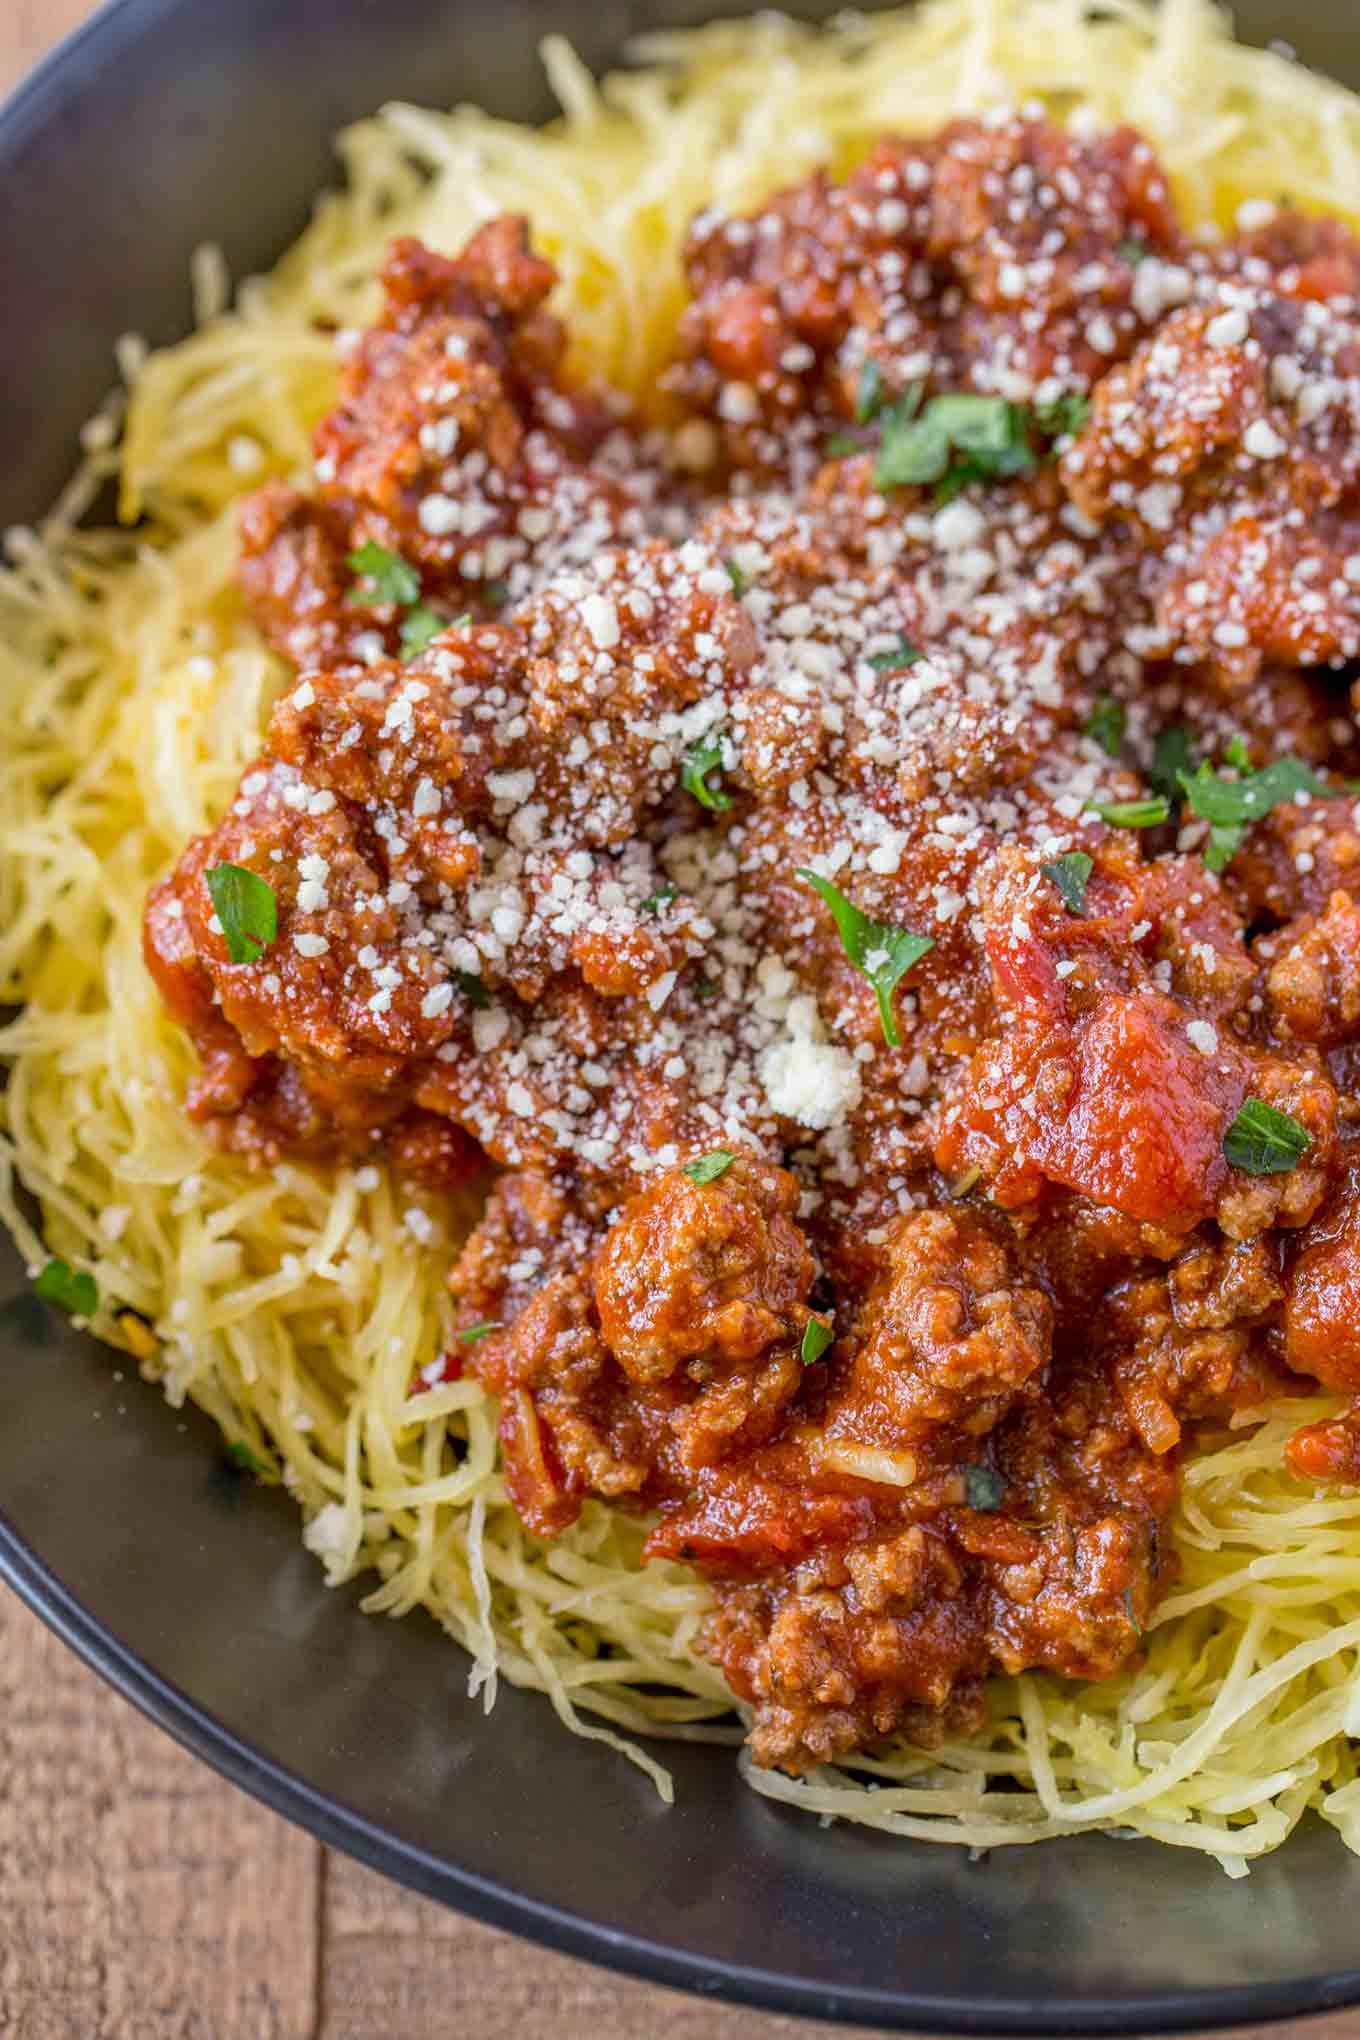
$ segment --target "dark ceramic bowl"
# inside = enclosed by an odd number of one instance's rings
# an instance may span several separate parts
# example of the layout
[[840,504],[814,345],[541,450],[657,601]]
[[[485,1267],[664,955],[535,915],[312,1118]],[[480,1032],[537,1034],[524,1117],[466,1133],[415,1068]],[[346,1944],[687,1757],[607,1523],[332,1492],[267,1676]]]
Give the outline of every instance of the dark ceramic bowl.
[[[428,1894],[572,1952],[666,1983],[769,2007],[893,2027],[1028,2033],[1145,2032],[1260,2019],[1360,2002],[1360,1862],[1316,1824],[1241,1883],[1192,1853],[1091,1837],[995,1854],[984,1863],[842,1827],[827,1831],[744,1790],[725,1751],[676,1748],[677,1805],[666,1811],[635,1769],[563,1731],[542,1698],[505,1690],[489,1720],[466,1697],[466,1661],[426,1619],[395,1624],[361,1617],[355,1593],[327,1593],[285,1498],[242,1481],[223,1464],[205,1421],[178,1415],[32,1298],[7,1247],[0,1277],[0,1570],[52,1627],[168,1731],[234,1780],[324,1838]],[[109,384],[112,340],[130,327],[164,340],[185,330],[189,251],[205,237],[221,242],[235,274],[268,264],[304,222],[313,193],[334,174],[328,138],[388,96],[479,100],[501,114],[535,118],[549,111],[533,51],[546,29],[565,29],[597,67],[641,26],[698,21],[719,0],[117,0],[42,67],[0,116],[0,264],[6,329],[0,391],[0,526],[41,512],[66,474],[77,429]],[[1313,64],[1360,83],[1360,0],[1294,13],[1283,0],[1242,0],[1240,27],[1253,38],[1285,32]]]

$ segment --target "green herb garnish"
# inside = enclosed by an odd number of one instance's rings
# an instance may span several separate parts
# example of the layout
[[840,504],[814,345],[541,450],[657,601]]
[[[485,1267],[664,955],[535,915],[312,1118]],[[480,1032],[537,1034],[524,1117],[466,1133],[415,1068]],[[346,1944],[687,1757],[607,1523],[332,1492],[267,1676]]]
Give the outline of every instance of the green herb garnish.
[[893,648],[868,655],[866,662],[875,671],[893,671],[905,669],[921,660],[925,656],[920,650],[912,645],[905,635],[900,635],[897,644]]
[[[682,757],[682,785],[702,806],[711,811],[722,811],[731,806],[730,796],[723,790],[720,781],[723,758],[723,743],[721,733],[714,732],[689,744]],[[719,774],[719,783],[710,785],[711,774]]]
[[1253,1175],[1279,1173],[1292,1169],[1311,1145],[1311,1136],[1299,1122],[1256,1097],[1248,1096],[1224,1135],[1222,1143],[1224,1155],[1231,1165]]
[[704,975],[700,974],[694,979],[694,994],[701,1000],[708,1001],[717,996],[720,988],[718,983]]
[[499,610],[508,604],[510,597],[509,585],[502,580],[491,580],[484,583],[481,591],[484,604],[494,610]]
[[901,1043],[891,996],[903,975],[935,945],[934,939],[870,919],[830,881],[809,868],[799,868],[796,875],[816,891],[833,915],[848,960],[869,980],[876,992],[885,1043],[895,1048]]
[[1005,1482],[993,1469],[981,1464],[966,1464],[963,1469],[965,1484],[965,1497],[967,1506],[978,1511],[995,1512],[999,1509],[1005,1490]]
[[492,1333],[502,1328],[498,1322],[489,1320],[478,1322],[472,1325],[458,1330],[456,1336],[461,1343],[472,1344],[479,1343]]
[[1117,245],[1116,251],[1120,258],[1132,266],[1136,266],[1149,255],[1149,249],[1142,240],[1134,236],[1125,236]]
[[424,604],[419,604],[407,611],[400,625],[400,643],[404,658],[409,659],[424,651],[437,635],[446,627],[444,618]]
[[371,541],[347,556],[347,564],[367,585],[350,591],[347,601],[367,606],[394,605],[406,611],[400,625],[400,643],[404,659],[409,660],[424,650],[446,625],[444,619],[421,601],[421,581],[417,570],[401,556]]
[[1248,827],[1276,806],[1300,794],[1327,796],[1334,790],[1300,761],[1291,757],[1280,758],[1258,772],[1250,771],[1244,746],[1237,739],[1227,755],[1241,775],[1233,780],[1219,776],[1205,762],[1192,774],[1182,769],[1177,776],[1190,811],[1212,824],[1203,860],[1210,871],[1222,872],[1240,846]]
[[857,384],[855,408],[855,417],[858,423],[867,424],[877,416],[884,403],[884,396],[881,372],[877,362],[871,358],[866,358],[862,363]]
[[1092,410],[1091,400],[1087,396],[1074,392],[1066,392],[1049,402],[1036,406],[1033,415],[1040,432],[1050,439],[1078,435],[1088,421]]
[[800,1350],[801,1363],[805,1367],[813,1365],[834,1342],[835,1332],[818,1318],[810,1317],[805,1327]]
[[653,915],[658,914],[663,906],[676,898],[678,894],[678,887],[673,884],[666,884],[640,902],[640,911]]
[[98,1306],[98,1292],[95,1278],[87,1270],[76,1271],[63,1259],[54,1257],[48,1260],[34,1280],[34,1292],[38,1297],[63,1309],[72,1315],[87,1318],[93,1316]]
[[1115,827],[1142,828],[1158,826],[1168,820],[1171,804],[1164,798],[1159,796],[1128,801],[1104,803],[1096,801],[1087,801],[1084,805],[1087,811],[1095,812],[1107,825]]
[[420,577],[416,570],[398,554],[370,541],[347,556],[347,565],[368,584],[366,588],[351,590],[347,598],[350,602],[370,607],[391,604],[406,607],[419,602],[421,591]]
[[873,472],[874,486],[881,490],[912,484],[946,484],[950,495],[971,481],[1016,475],[1036,464],[1023,410],[1005,398],[971,393],[956,393],[934,397],[920,410],[920,387],[914,384],[904,397],[882,411],[880,445]]
[[258,1457],[249,1446],[242,1441],[232,1441],[227,1447],[227,1455],[238,1467],[259,1477],[267,1476],[271,1470],[267,1463]]
[[717,1180],[732,1166],[736,1156],[730,1151],[719,1149],[702,1156],[685,1165],[683,1171],[695,1184],[702,1186]]
[[451,974],[456,985],[473,1007],[482,1010],[489,1008],[492,1003],[491,996],[483,980],[476,974],[460,970],[454,970]]
[[1149,783],[1170,801],[1178,805],[1181,798],[1181,776],[1193,768],[1191,733],[1183,726],[1171,726],[1159,733],[1156,741],[1153,762],[1146,774]]
[[730,580],[734,596],[739,599],[748,591],[752,584],[751,579],[734,559],[730,557],[724,560],[724,566]]
[[1126,725],[1126,711],[1123,705],[1110,694],[1101,694],[1097,698],[1082,733],[1097,742],[1108,757],[1117,758],[1121,751]]
[[825,442],[823,450],[827,457],[838,458],[856,455],[866,450],[861,441],[852,433],[845,431],[839,431],[830,435]]
[[277,901],[270,884],[249,868],[229,863],[219,863],[203,874],[227,948],[229,960],[234,964],[255,962],[277,937]]
[[1058,890],[1069,913],[1078,917],[1085,915],[1084,900],[1087,883],[1093,868],[1093,860],[1088,854],[1080,851],[1072,851],[1052,862],[1040,864],[1040,871]]

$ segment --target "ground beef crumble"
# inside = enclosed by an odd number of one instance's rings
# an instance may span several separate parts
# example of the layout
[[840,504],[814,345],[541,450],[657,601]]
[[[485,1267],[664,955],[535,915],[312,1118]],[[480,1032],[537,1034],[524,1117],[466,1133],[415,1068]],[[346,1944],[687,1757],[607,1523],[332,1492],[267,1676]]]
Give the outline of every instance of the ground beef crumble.
[[[241,584],[262,631],[294,670],[232,807],[150,896],[147,962],[202,1056],[189,1110],[249,1157],[372,1155],[450,1186],[495,1166],[485,1214],[450,1277],[467,1340],[449,1356],[499,1396],[508,1489],[531,1530],[553,1537],[592,1495],[653,1514],[648,1551],[697,1564],[715,1587],[702,1645],[752,1711],[756,1760],[801,1769],[902,1731],[924,1744],[975,1725],[985,1676],[1032,1666],[1097,1680],[1128,1664],[1174,1565],[1163,1535],[1187,1438],[1316,1381],[1360,1392],[1360,815],[1350,681],[1360,650],[1360,247],[1336,225],[1282,210],[1230,240],[1188,234],[1149,148],[1127,130],[1088,139],[1009,115],[881,145],[840,185],[818,175],[746,219],[704,214],[686,249],[690,289],[657,419],[567,381],[551,271],[517,219],[492,221],[454,258],[395,243],[379,320],[349,348],[306,486],[270,485],[243,511]],[[206,883],[223,862],[252,870],[273,892],[278,936],[240,960]],[[1360,1479],[1360,1422],[1344,1418],[1297,1434],[1290,1464],[1313,1479]],[[1227,1137],[1247,1107],[1286,1114],[1295,1148],[1256,1169]],[[1248,806],[1224,825],[1178,778],[1200,764]],[[876,924],[854,952],[809,871]],[[884,991],[870,980],[906,930],[930,942]],[[911,433],[936,447],[913,480],[892,472]]]

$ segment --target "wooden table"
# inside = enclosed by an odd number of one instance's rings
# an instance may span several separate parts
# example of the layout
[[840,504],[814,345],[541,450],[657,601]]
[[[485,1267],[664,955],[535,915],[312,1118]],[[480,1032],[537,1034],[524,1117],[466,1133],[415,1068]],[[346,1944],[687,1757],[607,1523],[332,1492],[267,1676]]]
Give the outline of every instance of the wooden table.
[[[0,1592],[0,2030],[6,2040],[419,2040],[454,2033],[482,2040],[794,2040],[811,2029],[792,2020],[723,2009],[616,1978],[464,1920],[404,1891],[311,1840],[187,1756],[91,1674],[7,1593]],[[0,0],[0,93],[90,8],[90,0]],[[1358,2040],[1360,2012],[1270,2030],[1275,2040]]]

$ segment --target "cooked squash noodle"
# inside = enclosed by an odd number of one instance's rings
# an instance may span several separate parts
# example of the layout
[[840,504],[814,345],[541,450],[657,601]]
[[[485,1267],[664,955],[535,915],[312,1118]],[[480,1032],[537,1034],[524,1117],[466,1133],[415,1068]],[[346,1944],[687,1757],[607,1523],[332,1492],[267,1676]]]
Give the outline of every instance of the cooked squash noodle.
[[[563,115],[548,129],[394,104],[340,137],[345,180],[275,270],[231,294],[217,253],[195,261],[199,331],[156,353],[129,339],[117,351],[126,387],[86,428],[81,469],[42,530],[10,533],[0,583],[0,813],[0,996],[22,1009],[1,1037],[10,1078],[0,1108],[0,1207],[33,1270],[53,1253],[97,1278],[99,1337],[130,1349],[175,1404],[191,1398],[295,1496],[328,1581],[377,1576],[365,1605],[376,1613],[428,1608],[472,1657],[471,1688],[491,1707],[500,1677],[547,1693],[565,1725],[623,1749],[667,1795],[670,1777],[639,1736],[736,1741],[730,1693],[692,1649],[707,1590],[684,1566],[641,1563],[643,1525],[596,1503],[551,1547],[522,1529],[498,1474],[494,1406],[475,1383],[424,1384],[451,1328],[443,1274],[474,1214],[469,1203],[410,1195],[378,1168],[252,1170],[215,1150],[182,1111],[192,1056],[142,968],[138,921],[146,887],[230,799],[285,675],[245,617],[235,586],[235,501],[267,476],[300,470],[334,389],[336,341],[372,313],[382,246],[400,231],[450,250],[497,211],[524,211],[559,273],[577,369],[645,401],[669,350],[683,294],[679,247],[701,205],[747,208],[821,164],[843,173],[884,130],[925,131],[960,113],[1033,100],[1074,123],[1134,122],[1158,149],[1189,219],[1226,226],[1244,198],[1282,194],[1334,213],[1360,190],[1360,100],[1274,54],[1240,47],[1207,0],[1106,0],[1096,19],[1081,0],[934,0],[812,32],[773,15],[642,40],[633,67],[596,83],[558,38],[542,54]],[[1314,1807],[1360,1850],[1360,1494],[1306,1491],[1281,1469],[1289,1430],[1336,1407],[1319,1397],[1208,1445],[1187,1467],[1173,1535],[1181,1566],[1135,1671],[1091,1687],[1034,1674],[993,1682],[982,1736],[927,1754],[904,1747],[795,1780],[743,1768],[769,1798],[906,1837],[986,1849],[1099,1827],[1203,1850],[1239,1876]],[[83,529],[77,521],[106,483],[117,482],[123,529]]]

